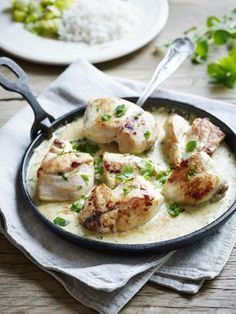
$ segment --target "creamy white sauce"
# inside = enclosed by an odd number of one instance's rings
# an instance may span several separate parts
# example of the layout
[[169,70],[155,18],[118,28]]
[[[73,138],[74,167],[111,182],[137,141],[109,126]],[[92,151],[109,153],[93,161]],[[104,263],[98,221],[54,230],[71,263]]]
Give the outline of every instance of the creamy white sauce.
[[[207,203],[195,206],[191,206],[185,207],[185,211],[181,213],[178,217],[172,218],[167,211],[167,204],[165,201],[154,218],[145,224],[122,233],[114,233],[102,235],[88,231],[79,224],[78,219],[78,214],[71,211],[70,207],[72,203],[64,202],[39,202],[35,195],[37,180],[37,170],[41,164],[43,158],[47,152],[53,140],[43,142],[35,151],[30,163],[28,175],[28,188],[31,195],[37,205],[39,211],[52,222],[58,216],[62,217],[70,222],[64,229],[75,234],[102,241],[133,244],[144,243],[148,243],[167,240],[188,234],[201,228],[213,221],[224,213],[234,201],[236,196],[236,163],[233,155],[225,143],[222,143],[218,149],[214,152],[212,158],[217,164],[217,171],[227,180],[229,187],[224,198],[214,203]],[[156,119],[159,129],[159,136],[157,142],[151,150],[141,157],[148,157],[162,167],[168,167],[162,151],[161,144],[164,134],[163,126],[169,113],[159,109],[152,112]],[[82,118],[81,118],[59,129],[55,132],[54,137],[59,137],[65,140],[75,140],[83,137],[83,129]],[[107,151],[118,152],[115,145],[101,145],[101,151]]]

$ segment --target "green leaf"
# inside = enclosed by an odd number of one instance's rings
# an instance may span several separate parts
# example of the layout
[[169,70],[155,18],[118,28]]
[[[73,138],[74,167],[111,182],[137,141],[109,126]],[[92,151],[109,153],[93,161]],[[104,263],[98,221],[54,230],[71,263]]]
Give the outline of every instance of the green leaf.
[[149,139],[151,134],[150,131],[146,131],[144,134],[145,139],[148,140]]
[[209,16],[207,19],[207,23],[206,23],[208,28],[210,28],[220,23],[221,22],[220,19],[215,16]]
[[80,200],[72,204],[71,209],[71,211],[79,213],[77,212],[80,212],[84,207],[84,206],[86,198],[81,198]]
[[115,113],[114,111],[116,117],[120,117],[124,115],[126,113],[127,109],[125,105],[123,103],[122,105],[118,105],[115,109]]
[[105,113],[105,115],[104,113],[101,117],[101,120],[105,122],[109,120],[110,120],[111,116],[111,115]]
[[236,48],[229,53],[229,55],[219,60],[209,64],[207,69],[207,73],[209,77],[211,82],[217,84],[221,84],[229,88],[234,88],[234,87],[236,83]]
[[123,190],[123,192],[126,196],[130,191],[130,189],[128,187],[124,187]]
[[82,174],[80,175],[83,180],[86,184],[87,186],[89,181],[89,176],[85,174]]
[[74,150],[91,154],[93,157],[100,149],[100,147],[98,145],[90,143],[87,139],[82,139],[78,140],[69,142],[72,144],[73,151]]
[[192,167],[191,169],[190,167],[188,174],[187,175],[187,179],[190,180],[196,175],[197,171],[198,170],[194,167]]
[[208,55],[209,47],[207,39],[198,37],[195,43],[195,50],[193,55],[192,56],[192,62],[197,63],[201,63],[205,61],[207,59]]
[[68,178],[64,172],[58,172],[58,176],[60,176],[66,181],[68,181]]
[[221,29],[218,30],[214,32],[213,33],[212,38],[214,43],[218,45],[222,45],[226,44],[231,37],[231,33],[225,30]]
[[122,172],[120,174],[116,175],[116,181],[121,182],[132,179],[134,176],[134,169],[132,165],[126,165],[122,168]]
[[186,143],[185,148],[185,150],[187,153],[192,152],[196,149],[197,145],[197,141],[195,140],[190,140],[190,141]]
[[150,180],[151,178],[155,173],[155,167],[152,161],[150,160],[142,160],[140,168],[140,173],[145,179]]
[[171,204],[168,207],[168,213],[173,217],[177,217],[180,213],[184,211],[184,209],[182,205],[175,203]]
[[59,226],[63,227],[67,226],[70,222],[61,217],[57,216],[59,217],[57,217],[53,220],[54,224],[58,225]]
[[102,157],[98,157],[94,159],[94,166],[95,174],[102,175],[104,171],[103,168],[103,161]]
[[160,171],[158,172],[156,177],[158,185],[158,187],[162,187],[165,184],[169,177],[171,172],[171,170],[169,167],[168,169],[164,171]]

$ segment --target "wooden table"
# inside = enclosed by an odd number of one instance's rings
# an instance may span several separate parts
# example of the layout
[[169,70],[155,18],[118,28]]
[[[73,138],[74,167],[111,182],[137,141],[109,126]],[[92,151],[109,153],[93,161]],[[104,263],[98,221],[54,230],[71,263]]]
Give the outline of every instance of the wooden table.
[[[71,297],[57,281],[34,265],[2,236],[0,236],[0,313],[93,313],[94,311],[86,308]],[[234,248],[230,258],[222,273],[214,280],[205,283],[203,287],[197,295],[193,296],[182,295],[168,289],[158,287],[147,283],[124,309],[122,313],[204,313],[236,313],[236,276],[235,272],[236,262],[236,248]],[[111,75],[121,76],[146,82],[148,81],[161,57],[153,56],[152,52],[155,42],[161,42],[179,35],[185,30],[194,25],[202,26],[207,15],[213,15],[220,16],[235,7],[235,1],[231,0],[224,1],[220,0],[171,0],[169,20],[164,30],[154,42],[137,52],[118,60],[98,65],[99,69]],[[162,86],[167,88],[217,99],[221,99],[236,103],[235,90],[211,87],[207,82],[205,66],[199,65],[193,67],[188,61]],[[25,70],[29,74],[31,88],[37,96],[65,69],[62,67],[44,66],[16,60]],[[0,89],[0,126],[6,121],[19,109],[25,106],[25,102],[19,97],[6,92]],[[7,54],[0,51],[1,56]]]

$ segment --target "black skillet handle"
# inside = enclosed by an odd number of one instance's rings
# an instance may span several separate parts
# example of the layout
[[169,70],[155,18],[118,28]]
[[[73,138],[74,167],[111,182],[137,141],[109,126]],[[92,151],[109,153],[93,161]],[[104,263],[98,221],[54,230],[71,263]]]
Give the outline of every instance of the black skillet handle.
[[46,138],[50,138],[52,134],[51,124],[55,119],[45,111],[42,108],[30,90],[28,86],[28,78],[25,72],[12,60],[8,58],[4,57],[0,57],[0,68],[2,66],[6,67],[16,75],[18,79],[16,82],[11,81],[4,76],[0,70],[0,84],[4,89],[21,94],[26,100],[34,111],[35,119],[31,129],[31,138],[32,140],[37,136],[40,131],[43,133]]

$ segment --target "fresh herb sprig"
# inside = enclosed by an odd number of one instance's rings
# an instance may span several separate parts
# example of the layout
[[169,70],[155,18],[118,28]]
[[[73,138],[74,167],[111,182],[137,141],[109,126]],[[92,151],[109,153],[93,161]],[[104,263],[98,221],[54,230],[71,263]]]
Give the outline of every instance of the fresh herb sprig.
[[[223,16],[221,19],[215,16],[209,16],[206,21],[205,28],[200,32],[198,28],[194,26],[185,31],[184,34],[189,36],[195,44],[195,50],[191,58],[192,62],[195,64],[200,64],[206,62],[210,57],[214,47],[226,45],[229,51],[226,56],[207,65],[207,72],[210,82],[214,84],[220,84],[230,88],[234,88],[236,84],[236,8],[228,14]],[[172,40],[164,44],[157,45],[154,52],[158,52],[164,48],[167,48],[172,42]]]

